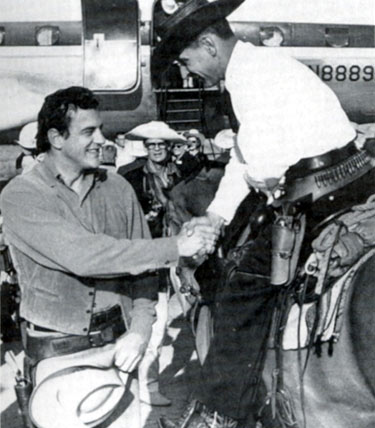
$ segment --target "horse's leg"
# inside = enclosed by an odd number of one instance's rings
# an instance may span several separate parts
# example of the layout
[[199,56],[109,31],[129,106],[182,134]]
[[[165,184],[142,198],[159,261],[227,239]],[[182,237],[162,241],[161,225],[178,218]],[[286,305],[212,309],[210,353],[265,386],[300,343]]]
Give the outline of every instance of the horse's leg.
[[371,389],[375,397],[375,311],[374,307],[375,303],[375,256],[373,256],[358,271],[354,279],[352,299],[350,305],[350,318],[351,334],[353,345],[359,368],[365,379]]

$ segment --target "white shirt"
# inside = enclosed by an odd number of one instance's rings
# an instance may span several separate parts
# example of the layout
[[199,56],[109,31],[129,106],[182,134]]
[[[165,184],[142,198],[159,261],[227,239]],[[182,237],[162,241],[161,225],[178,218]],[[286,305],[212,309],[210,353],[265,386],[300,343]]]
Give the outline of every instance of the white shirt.
[[247,165],[241,164],[231,150],[231,158],[214,199],[207,210],[223,217],[227,224],[231,221],[239,205],[249,192],[249,188],[244,176],[247,174],[252,180],[263,183],[267,178],[281,178],[288,168],[303,158],[312,157],[342,146],[354,139],[356,134],[333,91],[327,86],[306,66],[285,54],[266,48],[258,48],[249,43],[238,41],[235,46],[226,71],[225,85],[230,95],[234,111],[240,124],[237,141]]

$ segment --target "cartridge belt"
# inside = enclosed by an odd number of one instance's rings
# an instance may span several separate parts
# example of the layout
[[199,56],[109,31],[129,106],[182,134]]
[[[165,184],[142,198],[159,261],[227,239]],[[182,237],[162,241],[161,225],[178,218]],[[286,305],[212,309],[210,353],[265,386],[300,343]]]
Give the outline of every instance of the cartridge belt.
[[[70,354],[97,347],[101,347],[107,344],[112,343],[120,336],[125,333],[126,329],[121,310],[119,306],[116,306],[108,311],[93,315],[90,330],[87,335],[65,335],[57,337],[47,335],[38,337],[28,334],[26,330],[24,347],[27,355],[31,360],[34,365],[42,359]],[[37,331],[50,332],[55,332],[46,328],[34,325],[26,321],[26,327],[32,330]]]
[[[274,201],[273,206],[277,207],[287,202],[295,202],[303,199],[309,196],[310,202],[314,202],[322,197],[335,191],[347,185],[361,177],[373,168],[371,161],[371,157],[367,151],[361,150],[353,149],[354,144],[351,143],[343,148],[343,153],[338,150],[332,151],[327,154],[313,158],[304,159],[295,165],[299,165],[298,170],[291,168],[292,174],[287,170],[285,183],[279,184],[273,191]],[[339,159],[343,159],[343,154],[351,153],[349,157],[323,169],[320,168],[309,170],[307,165],[319,165],[319,159],[329,165],[327,159],[333,160],[332,153],[340,154]],[[307,168],[307,174],[301,177],[295,173],[300,170],[303,163]]]

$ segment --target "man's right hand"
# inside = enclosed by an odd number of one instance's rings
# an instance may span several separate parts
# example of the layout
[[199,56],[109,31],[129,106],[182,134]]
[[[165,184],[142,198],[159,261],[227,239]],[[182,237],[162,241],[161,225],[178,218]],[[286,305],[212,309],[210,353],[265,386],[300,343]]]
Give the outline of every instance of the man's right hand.
[[194,218],[189,222],[183,225],[180,232],[177,236],[177,244],[180,257],[191,257],[199,253],[199,254],[204,253],[204,254],[213,253],[215,249],[216,242],[219,236],[216,229],[213,227],[208,219],[204,217],[197,218]]

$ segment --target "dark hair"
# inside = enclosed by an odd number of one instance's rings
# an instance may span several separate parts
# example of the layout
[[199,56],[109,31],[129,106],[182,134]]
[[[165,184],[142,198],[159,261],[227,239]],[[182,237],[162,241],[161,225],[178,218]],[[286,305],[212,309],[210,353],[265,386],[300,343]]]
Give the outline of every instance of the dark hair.
[[51,146],[48,137],[48,130],[55,129],[62,135],[69,136],[69,127],[71,119],[71,112],[77,110],[77,108],[84,109],[98,109],[99,103],[90,89],[82,87],[70,87],[65,89],[59,90],[54,93],[49,95],[45,98],[44,103],[38,115],[38,132],[36,137],[37,143],[37,149],[39,153],[45,152],[49,150]]

